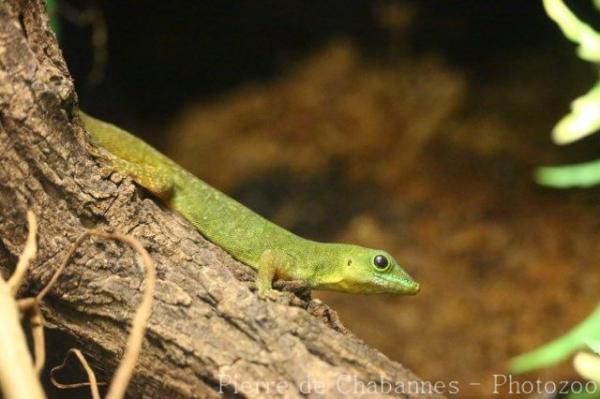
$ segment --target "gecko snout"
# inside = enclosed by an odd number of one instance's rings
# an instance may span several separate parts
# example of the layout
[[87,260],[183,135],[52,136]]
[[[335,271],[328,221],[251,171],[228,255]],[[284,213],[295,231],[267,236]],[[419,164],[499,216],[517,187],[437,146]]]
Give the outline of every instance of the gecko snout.
[[420,284],[416,282],[413,281],[407,288],[407,294],[411,295],[415,295],[420,292]]

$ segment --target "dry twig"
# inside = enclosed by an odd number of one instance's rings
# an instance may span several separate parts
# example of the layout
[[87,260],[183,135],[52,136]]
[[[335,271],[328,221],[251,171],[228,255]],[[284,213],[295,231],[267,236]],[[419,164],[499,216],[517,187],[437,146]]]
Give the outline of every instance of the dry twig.
[[[124,396],[129,381],[131,377],[141,349],[148,320],[151,314],[153,298],[156,281],[156,272],[154,263],[148,253],[139,241],[133,237],[117,233],[110,233],[98,230],[89,230],[82,234],[76,241],[61,264],[48,283],[35,298],[35,306],[40,302],[56,282],[62,273],[78,247],[88,236],[94,236],[121,241],[133,248],[141,257],[145,268],[146,276],[144,293],[133,320],[130,334],[127,341],[125,352],[117,369],[107,392],[106,399],[118,399]],[[29,302],[23,302],[23,306],[31,306]]]
[[[60,365],[53,367],[50,372],[50,380],[55,386],[62,389],[77,388],[86,386],[90,386],[91,395],[93,399],[100,399],[100,393],[99,395],[98,385],[103,383],[98,383],[95,375],[81,351],[75,348],[71,348]],[[68,359],[70,354],[74,354],[78,359],[85,371],[88,377],[88,382],[69,384],[63,384],[56,381],[54,373],[64,368]]]
[[35,306],[32,310],[30,318],[30,322],[32,337],[34,348],[34,368],[39,377],[45,363],[45,348],[44,325],[44,319],[39,306]]
[[[36,375],[43,369],[45,361],[44,321],[39,305],[61,275],[75,252],[85,239],[92,236],[121,241],[128,245],[140,255],[146,273],[144,293],[133,320],[131,330],[123,356],[106,395],[106,399],[119,399],[123,397],[139,356],[148,320],[151,314],[156,281],[156,272],[154,263],[146,250],[138,240],[130,236],[96,230],[90,230],[83,233],[72,246],[65,258],[48,283],[34,298],[24,298],[15,302],[14,295],[20,286],[31,260],[36,255],[36,242],[37,226],[35,215],[28,211],[29,233],[24,250],[13,275],[8,283],[0,278],[0,342],[0,382],[7,399],[26,397],[35,399],[45,397]],[[98,383],[94,373],[81,352],[77,349],[70,349],[62,364],[52,369],[51,380],[58,388],[70,388],[89,386],[93,399],[99,399]],[[74,384],[61,384],[54,379],[54,372],[63,368],[70,354],[74,354],[80,361],[88,376],[89,382]],[[31,357],[28,352],[25,338],[20,324],[19,313],[29,312],[35,356],[35,368],[31,363]],[[10,346],[12,350],[4,348]]]
[[17,399],[24,398],[39,399],[45,396],[32,363],[31,356],[27,347],[26,339],[20,324],[19,310],[14,298],[14,294],[18,289],[29,265],[30,260],[35,256],[36,248],[35,238],[36,234],[36,218],[32,212],[28,212],[29,233],[23,253],[20,258],[13,277],[7,282],[0,276],[0,386],[5,399]]

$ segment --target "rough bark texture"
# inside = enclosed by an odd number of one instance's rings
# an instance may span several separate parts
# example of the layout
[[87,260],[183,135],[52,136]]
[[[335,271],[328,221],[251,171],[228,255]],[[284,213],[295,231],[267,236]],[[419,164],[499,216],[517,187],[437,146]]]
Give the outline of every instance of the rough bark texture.
[[[157,263],[159,281],[155,304],[141,357],[128,393],[135,397],[216,397],[223,383],[222,391],[229,396],[249,397],[264,396],[299,397],[307,395],[342,396],[346,388],[357,397],[368,391],[353,390],[355,381],[371,382],[379,386],[378,396],[387,389],[382,381],[414,390],[419,380],[412,373],[343,330],[335,320],[335,313],[319,302],[285,293],[276,302],[260,300],[250,288],[251,271],[208,242],[187,222],[149,198],[127,178],[107,172],[90,153],[86,134],[75,114],[77,103],[73,85],[53,35],[48,28],[43,1],[9,0],[0,3],[0,273],[8,276],[23,245],[26,234],[25,210],[30,207],[39,218],[39,255],[32,266],[28,290],[33,293],[47,282],[71,245],[85,228],[119,229],[140,239]],[[90,239],[78,252],[45,302],[44,312],[50,327],[67,332],[89,357],[97,373],[106,380],[121,356],[130,320],[141,295],[142,278],[131,251],[116,243]],[[402,397],[426,397],[431,395],[395,394]]]

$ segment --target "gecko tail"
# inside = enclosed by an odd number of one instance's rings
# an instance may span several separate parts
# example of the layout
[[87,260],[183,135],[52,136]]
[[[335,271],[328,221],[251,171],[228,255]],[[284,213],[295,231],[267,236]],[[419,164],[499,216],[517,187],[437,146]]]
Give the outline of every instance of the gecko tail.
[[80,110],[79,115],[86,129],[92,138],[93,142],[106,150],[116,157],[128,162],[148,166],[156,166],[160,165],[163,167],[172,166],[175,164],[167,157],[141,139],[121,128],[113,124],[101,120],[91,116]]

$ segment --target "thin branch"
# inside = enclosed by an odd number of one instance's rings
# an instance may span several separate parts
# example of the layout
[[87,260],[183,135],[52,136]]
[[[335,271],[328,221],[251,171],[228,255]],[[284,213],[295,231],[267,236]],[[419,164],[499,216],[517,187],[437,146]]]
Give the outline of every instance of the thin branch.
[[[135,314],[132,324],[131,331],[126,344],[125,352],[117,369],[107,392],[106,399],[119,399],[123,397],[140,353],[148,320],[151,314],[156,281],[156,270],[153,260],[140,242],[133,237],[117,233],[110,233],[98,230],[90,230],[83,233],[76,241],[61,264],[45,287],[37,294],[36,303],[40,302],[54,285],[79,246],[88,236],[94,236],[121,241],[127,244],[140,255],[146,272],[145,287],[142,300]],[[23,306],[28,306],[29,302],[23,302]]]
[[46,295],[54,285],[62,273],[75,252],[84,240],[92,234],[91,231],[87,231],[81,234],[72,246],[65,258],[61,264],[52,276],[50,280],[43,289],[39,292],[35,298],[35,303],[40,303]]
[[125,352],[123,356],[107,392],[106,399],[119,399],[123,397],[140,353],[147,324],[152,311],[153,298],[156,282],[156,271],[154,263],[152,259],[146,250],[139,241],[130,236],[123,235],[118,233],[107,233],[99,232],[99,235],[108,238],[116,239],[126,243],[139,253],[146,270],[145,288],[142,300],[135,315],[133,320],[130,334],[127,341]]
[[33,366],[32,360],[26,342],[26,338],[21,327],[19,313],[16,303],[11,293],[10,286],[0,277],[0,385],[5,399],[20,399],[24,398],[37,399],[46,398]]
[[39,377],[45,363],[45,347],[44,324],[44,319],[39,306],[35,306],[30,318],[30,322],[34,351],[34,368]]
[[[93,371],[85,358],[79,349],[71,348],[67,353],[62,363],[50,370],[50,379],[53,385],[59,388],[64,389],[75,388],[87,386],[91,387],[90,388],[92,399],[100,399],[97,379]],[[78,359],[85,371],[89,382],[82,383],[66,384],[59,383],[55,378],[54,373],[64,368],[68,359],[70,354],[74,354]]]

